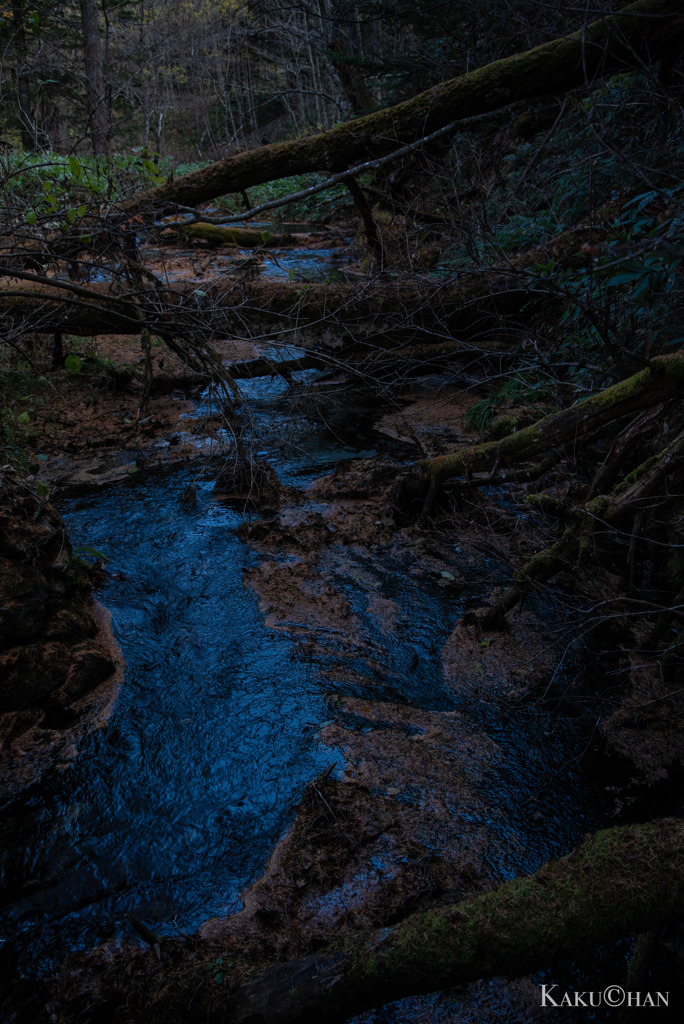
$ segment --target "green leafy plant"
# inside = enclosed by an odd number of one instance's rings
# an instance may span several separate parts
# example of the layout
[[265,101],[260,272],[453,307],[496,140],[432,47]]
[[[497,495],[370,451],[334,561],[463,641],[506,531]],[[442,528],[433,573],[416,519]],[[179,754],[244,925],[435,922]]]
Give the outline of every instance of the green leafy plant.
[[80,372],[82,368],[82,360],[77,354],[70,354],[65,358],[64,365],[68,373],[72,374],[76,374]]
[[531,371],[513,374],[489,395],[472,406],[467,412],[465,418],[466,423],[474,429],[481,431],[487,428],[497,409],[508,407],[549,404],[555,407],[558,401],[560,383],[549,375]]
[[684,223],[677,213],[680,188],[669,193],[652,190],[634,197],[605,229],[599,256],[580,269],[566,271],[556,280],[568,303],[561,323],[570,329],[565,341],[565,352],[579,349],[584,356],[607,357],[619,364],[628,353],[649,353],[657,342],[666,347],[682,343],[681,331],[667,325],[667,302],[677,283],[677,274],[684,257]]

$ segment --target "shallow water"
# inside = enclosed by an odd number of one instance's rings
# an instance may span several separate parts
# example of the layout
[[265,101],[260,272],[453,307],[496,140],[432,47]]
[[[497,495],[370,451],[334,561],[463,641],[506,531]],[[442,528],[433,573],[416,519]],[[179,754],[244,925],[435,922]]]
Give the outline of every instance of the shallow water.
[[[368,395],[350,405],[348,386],[338,382],[324,383],[317,369],[293,372],[291,385],[281,377],[261,377],[239,380],[239,387],[247,411],[243,416],[247,442],[251,443],[253,456],[272,463],[282,484],[304,487],[338,463],[355,458],[371,458],[381,453],[400,454],[404,446],[371,430],[378,415],[378,402]],[[308,353],[294,346],[261,346],[260,355],[275,362],[302,358]],[[212,393],[205,391],[200,397],[194,415],[211,415],[218,410]],[[226,436],[230,458],[232,440]]]
[[325,717],[323,698],[308,669],[291,660],[292,642],[265,629],[254,597],[242,584],[242,571],[252,556],[235,535],[241,516],[211,501],[210,483],[199,482],[197,510],[184,512],[182,497],[191,477],[184,473],[81,498],[64,510],[73,537],[106,554],[108,571],[122,577],[109,582],[99,598],[112,612],[115,633],[127,660],[126,681],[107,732],[90,742],[60,785],[30,795],[27,820],[18,807],[3,814],[3,838],[19,827],[26,841],[18,849],[9,842],[9,873],[19,868],[24,881],[43,879],[46,884],[17,902],[5,917],[4,928],[44,948],[94,943],[121,926],[124,911],[135,911],[163,931],[195,929],[208,914],[224,914],[238,905],[238,893],[264,863],[307,779],[336,760],[334,752],[317,746],[314,727]]
[[[288,280],[296,282],[320,282],[346,280],[345,258],[340,247],[307,249],[303,247],[285,248],[270,245],[267,237],[264,242],[264,257],[259,266],[259,277],[263,279]],[[249,228],[273,234],[325,235],[325,229],[313,224],[292,222],[264,221],[235,222],[232,226]],[[254,254],[252,249],[218,249],[214,259],[210,261],[204,271],[207,277],[230,269],[242,261],[251,259]],[[187,268],[170,269],[166,275],[169,281],[187,276]],[[147,246],[147,253],[164,259],[168,252]],[[201,254],[206,258],[207,253],[189,248],[184,254],[191,260]],[[219,215],[220,211],[214,209],[204,211],[210,216]]]
[[[466,697],[445,686],[441,661],[443,647],[469,596],[482,593],[478,577],[455,597],[415,566],[407,573],[407,566],[389,557],[373,558],[350,551],[344,561],[358,568],[337,581],[363,625],[364,637],[387,672],[381,683],[360,661],[352,666],[358,675],[368,677],[368,685],[339,686],[340,692],[371,700],[385,700],[429,711],[457,710],[465,715],[464,741],[471,731],[493,740],[496,748],[480,758],[475,752],[464,776],[479,798],[473,805],[454,808],[454,813],[474,827],[481,827],[490,837],[486,860],[491,878],[504,879],[537,870],[545,861],[569,850],[584,833],[596,827],[606,802],[584,777],[579,765],[587,739],[568,713],[543,711],[533,705],[503,709],[501,700]],[[390,640],[368,612],[368,592],[394,601],[399,609],[398,628]],[[554,684],[562,689],[565,679],[581,671],[581,667],[570,660]],[[477,575],[496,571],[495,565],[483,558]],[[453,570],[464,570],[456,555]],[[551,615],[552,607],[541,610]]]
[[[63,508],[75,546],[86,545],[106,555],[110,579],[101,595],[127,662],[126,679],[108,730],[85,744],[72,769],[0,811],[4,908],[0,915],[0,933],[28,967],[44,968],[69,949],[87,948],[115,934],[132,934],[124,913],[133,912],[161,934],[195,930],[206,918],[239,910],[241,890],[261,872],[307,782],[320,770],[343,763],[339,753],[316,742],[318,727],[330,715],[324,697],[331,692],[414,705],[427,710],[466,709],[473,726],[494,739],[500,751],[474,779],[483,807],[469,811],[492,837],[489,866],[493,878],[533,870],[551,856],[564,852],[595,822],[592,797],[572,762],[582,742],[571,720],[562,721],[563,743],[551,746],[544,738],[549,716],[521,710],[503,719],[496,703],[463,707],[443,683],[440,651],[468,596],[468,587],[457,599],[419,572],[390,559],[347,548],[338,583],[362,625],[364,642],[387,671],[380,682],[362,656],[350,661],[343,637],[329,636],[325,656],[311,664],[297,659],[294,638],[265,628],[255,596],[242,583],[242,571],[259,560],[236,535],[243,514],[213,500],[211,479],[186,469],[172,474],[159,474],[74,499]],[[277,464],[284,482],[302,485],[341,458],[379,451],[368,425],[378,410],[360,410],[343,401],[327,412],[332,428],[300,418],[286,437],[283,411],[292,391],[283,381],[245,381],[256,432],[264,447],[256,454]],[[389,637],[367,611],[370,592],[392,600],[399,608],[399,628]],[[319,671],[343,666],[350,677],[322,678]],[[543,808],[543,824],[533,822],[529,801]],[[194,491],[197,504],[188,511],[188,487]]]
[[314,250],[298,249],[273,250],[273,257],[267,256],[261,266],[261,277],[271,279],[287,279],[298,282],[317,282],[346,280],[343,258],[339,250],[331,248]]

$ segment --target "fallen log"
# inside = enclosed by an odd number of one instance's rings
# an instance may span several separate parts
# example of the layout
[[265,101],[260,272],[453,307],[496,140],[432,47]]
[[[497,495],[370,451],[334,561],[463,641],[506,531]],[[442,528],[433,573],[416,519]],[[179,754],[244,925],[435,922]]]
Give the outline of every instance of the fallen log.
[[292,235],[282,234],[272,234],[267,231],[219,225],[202,221],[196,221],[188,223],[172,223],[161,232],[161,239],[173,238],[179,235],[183,237],[206,242],[212,246],[231,246],[239,248],[249,248],[256,249],[267,245],[282,247],[293,245],[295,241]]
[[679,918],[684,910],[684,821],[664,819],[649,823],[602,830],[562,860],[547,864],[535,874],[507,882],[494,890],[459,904],[413,915],[393,927],[352,934],[338,949],[326,950],[299,961],[277,965],[258,974],[234,994],[229,1004],[203,999],[198,984],[191,996],[197,1012],[186,1019],[240,1024],[286,1024],[324,1021],[335,1024],[366,1010],[403,997],[498,975],[514,978],[631,935],[642,933]]
[[519,431],[508,435],[501,439],[482,443],[457,452],[418,462],[429,482],[429,490],[424,509],[424,515],[433,511],[442,483],[451,477],[462,475],[469,477],[476,472],[482,472],[495,466],[505,467],[517,464],[570,442],[575,442],[622,416],[641,410],[671,397],[684,394],[684,349],[670,355],[654,357],[646,368],[633,376],[574,404],[561,412],[550,415]]
[[461,120],[497,110],[511,103],[550,93],[559,94],[590,83],[598,77],[652,63],[678,45],[684,32],[684,17],[679,0],[639,0],[616,14],[593,22],[573,34],[495,62],[434,87],[403,103],[356,119],[310,137],[268,145],[235,156],[156,187],[121,206],[126,214],[169,205],[192,206],[269,181],[310,172],[341,172],[361,162],[389,154],[400,145],[421,139],[453,122],[456,128]]
[[142,319],[152,332],[165,336],[180,328],[179,317],[200,316],[206,330],[218,337],[259,331],[265,324],[272,332],[316,328],[330,332],[338,322],[341,337],[351,331],[359,336],[390,335],[397,344],[397,331],[410,330],[437,324],[450,326],[457,335],[476,323],[479,328],[497,323],[500,317],[513,315],[531,300],[523,279],[499,271],[476,273],[442,283],[408,280],[303,284],[289,281],[251,280],[225,274],[219,279],[203,281],[144,282],[130,291],[103,281],[81,286],[44,276],[15,272],[11,276],[0,273],[8,282],[0,288],[0,317],[6,329],[26,333],[56,329],[83,336],[107,333],[137,334]]

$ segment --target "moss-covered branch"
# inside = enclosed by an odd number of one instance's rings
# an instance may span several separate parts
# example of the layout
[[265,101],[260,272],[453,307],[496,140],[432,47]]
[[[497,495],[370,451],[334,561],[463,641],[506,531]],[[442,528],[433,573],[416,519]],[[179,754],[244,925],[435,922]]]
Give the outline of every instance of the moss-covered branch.
[[261,973],[237,992],[231,1013],[220,1007],[220,1019],[238,1024],[280,1024],[286,1022],[341,1022],[366,1009],[406,996],[496,975],[519,976],[562,958],[568,958],[627,935],[645,932],[681,915],[684,910],[684,822],[666,818],[649,824],[615,828],[599,832],[566,858],[547,865],[532,876],[517,879],[463,903],[414,915],[394,927],[353,935],[344,947],[278,966]]
[[614,524],[627,514],[634,514],[644,500],[650,497],[674,469],[680,465],[684,451],[684,437],[680,435],[655,456],[649,458],[634,470],[608,495],[598,496],[571,511],[570,515],[574,522],[555,543],[532,557],[523,568],[515,573],[515,582],[487,611],[480,621],[483,628],[499,628],[504,625],[506,616],[535,584],[546,581],[564,568],[571,566],[586,552],[591,551],[595,523]]
[[283,247],[294,244],[294,239],[291,235],[275,234],[258,230],[211,223],[203,220],[186,223],[176,223],[172,224],[162,232],[162,237],[174,238],[179,235],[186,238],[202,240],[213,246],[228,246],[257,249],[267,245]]
[[453,122],[494,111],[514,101],[526,100],[549,92],[559,94],[602,75],[652,62],[678,44],[684,31],[684,18],[679,0],[638,0],[616,15],[598,20],[573,34],[501,60],[434,87],[405,102],[305,138],[265,146],[235,156],[162,185],[125,205],[126,212],[169,204],[192,206],[260,183],[309,172],[341,172],[364,160],[381,157],[401,144],[413,142]]
[[419,462],[434,489],[448,478],[487,470],[495,465],[504,466],[514,465],[548,452],[557,446],[581,439],[620,417],[684,392],[684,350],[670,355],[655,357],[646,368],[635,375],[583,400],[556,414],[552,414],[517,432],[500,439],[473,446],[454,453]]

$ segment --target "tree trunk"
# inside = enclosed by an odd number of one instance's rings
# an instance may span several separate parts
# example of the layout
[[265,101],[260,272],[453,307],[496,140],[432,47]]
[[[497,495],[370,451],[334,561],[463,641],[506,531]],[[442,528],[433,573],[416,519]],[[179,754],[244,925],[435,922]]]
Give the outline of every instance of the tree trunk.
[[105,155],[108,149],[107,134],[107,111],[106,107],[102,55],[101,52],[97,0],[80,0],[82,25],[84,40],[84,59],[89,111],[89,123],[92,147],[94,155]]
[[25,32],[23,0],[13,0],[12,9],[14,31],[13,36],[13,41],[17,62],[17,94],[21,136],[23,149],[27,152],[35,151],[37,143],[35,128],[31,112],[30,99],[30,78],[28,68],[28,55]]
[[260,183],[309,172],[339,172],[365,160],[377,158],[404,144],[418,140],[453,122],[494,111],[514,101],[526,100],[547,93],[561,93],[618,70],[632,70],[643,62],[652,62],[678,44],[684,34],[684,18],[680,0],[638,0],[616,15],[601,19],[573,34],[501,60],[434,87],[406,102],[352,121],[310,137],[264,146],[219,162],[158,187],[124,205],[127,210],[177,203],[192,206]]
[[630,934],[643,933],[680,916],[684,910],[684,821],[664,819],[647,824],[613,828],[597,833],[567,857],[546,865],[534,875],[507,882],[494,890],[461,903],[414,915],[393,927],[352,934],[341,948],[268,969],[240,988],[231,1001],[234,1011],[226,1015],[225,1006],[201,1019],[238,1024],[285,1024],[291,1022],[340,1022],[367,1009],[404,997],[498,975],[515,978],[562,959],[575,957]]
[[0,319],[4,330],[25,333],[57,329],[74,334],[139,333],[138,309],[143,312],[152,333],[165,333],[167,324],[171,330],[182,310],[201,317],[206,330],[243,336],[255,327],[262,333],[266,324],[274,332],[305,328],[314,334],[323,331],[330,333],[330,324],[344,323],[350,340],[345,353],[358,341],[374,337],[378,346],[395,348],[425,340],[425,332],[436,326],[440,338],[446,321],[457,320],[458,336],[467,338],[468,327],[474,324],[480,332],[489,319],[494,338],[501,316],[513,316],[529,303],[529,293],[522,287],[507,287],[511,281],[478,274],[440,287],[432,282],[332,282],[328,284],[307,284],[285,281],[223,275],[220,281],[177,281],[161,287],[145,284],[136,290],[135,300],[106,281],[82,285],[36,274],[0,268],[0,277],[8,282],[0,286]]
[[336,39],[329,44],[330,58],[333,66],[338,75],[345,97],[355,115],[373,106],[373,98],[364,76],[358,66],[348,59],[340,40]]

